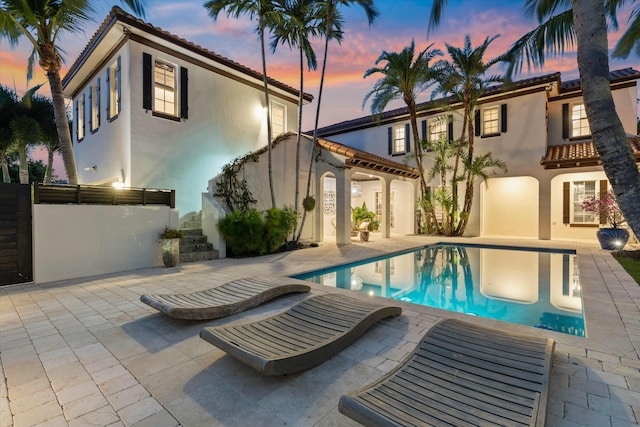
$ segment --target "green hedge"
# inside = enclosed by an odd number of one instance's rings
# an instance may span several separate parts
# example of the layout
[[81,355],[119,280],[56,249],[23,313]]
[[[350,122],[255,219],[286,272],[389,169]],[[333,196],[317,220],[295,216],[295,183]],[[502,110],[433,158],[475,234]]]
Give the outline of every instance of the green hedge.
[[240,256],[263,255],[278,252],[286,243],[289,236],[295,229],[297,225],[298,213],[292,208],[281,209],[273,208],[262,213],[255,209],[251,209],[247,211],[234,211],[219,221],[217,226],[227,243],[228,250],[232,256]]

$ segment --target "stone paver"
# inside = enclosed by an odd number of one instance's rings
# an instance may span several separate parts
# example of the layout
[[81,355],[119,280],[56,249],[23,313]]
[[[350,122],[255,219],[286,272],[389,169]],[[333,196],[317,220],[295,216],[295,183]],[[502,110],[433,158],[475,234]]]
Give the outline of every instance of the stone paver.
[[[395,252],[443,240],[418,236],[405,236],[340,247],[330,244],[293,252],[254,258],[218,260],[181,265],[172,269],[156,268],[42,284],[26,284],[0,287],[0,423],[1,427],[46,426],[214,426],[356,426],[336,410],[340,394],[362,387],[395,367],[415,346],[429,327],[444,315],[470,319],[463,315],[398,302],[404,310],[401,317],[377,324],[351,346],[318,367],[299,374],[277,378],[261,376],[197,337],[200,328],[244,319],[252,320],[272,315],[308,296],[299,294],[281,297],[253,310],[224,319],[201,322],[178,321],[166,318],[139,301],[140,294],[199,291],[238,277],[254,275],[289,275]],[[578,426],[616,427],[640,425],[640,288],[607,252],[583,243],[495,239],[446,239],[455,242],[577,249],[588,337],[583,338],[475,317],[473,322],[556,339],[546,425],[553,427]],[[312,293],[347,291],[312,285]]]

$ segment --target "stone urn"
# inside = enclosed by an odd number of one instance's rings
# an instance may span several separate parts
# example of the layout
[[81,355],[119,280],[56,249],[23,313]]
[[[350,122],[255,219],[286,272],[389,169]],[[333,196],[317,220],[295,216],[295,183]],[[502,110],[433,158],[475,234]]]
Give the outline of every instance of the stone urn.
[[175,267],[179,261],[179,245],[180,239],[184,237],[184,234],[181,230],[172,228],[165,226],[164,230],[159,233],[158,240],[161,246],[163,262],[166,267]]
[[163,262],[166,267],[174,267],[178,264],[179,260],[179,246],[180,238],[166,238],[164,239],[160,239],[160,242],[162,250],[162,256]]

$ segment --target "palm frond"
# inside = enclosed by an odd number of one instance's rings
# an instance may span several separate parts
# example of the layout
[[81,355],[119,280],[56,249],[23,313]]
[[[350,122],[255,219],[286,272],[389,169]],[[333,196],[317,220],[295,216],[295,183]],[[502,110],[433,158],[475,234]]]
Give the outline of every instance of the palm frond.
[[525,62],[530,70],[532,68],[537,69],[543,66],[547,56],[555,57],[564,53],[565,49],[575,47],[576,39],[572,10],[568,10],[553,16],[530,32],[526,34],[515,42],[505,55],[511,59],[508,74],[520,73]]
[[613,57],[620,58],[627,58],[632,51],[635,55],[640,56],[640,6],[633,9],[629,19],[629,26],[616,45],[612,54]]

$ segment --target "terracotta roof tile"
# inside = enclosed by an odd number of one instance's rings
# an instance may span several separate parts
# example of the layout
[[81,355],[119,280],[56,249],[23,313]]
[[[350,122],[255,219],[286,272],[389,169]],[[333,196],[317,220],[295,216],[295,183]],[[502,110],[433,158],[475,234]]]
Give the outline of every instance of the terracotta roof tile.
[[[110,28],[118,21],[125,23],[151,34],[155,35],[198,54],[213,60],[223,65],[238,71],[250,77],[262,80],[262,74],[254,70],[196,44],[135,17],[127,13],[118,6],[114,6],[108,15],[77,58],[65,76],[62,80],[63,88],[67,85],[69,81],[82,65],[102,38],[108,29]],[[268,83],[296,96],[300,93],[298,90],[288,85],[268,77]],[[313,95],[304,93],[306,101],[313,101]]]
[[[373,171],[390,173],[391,174],[415,179],[419,177],[419,170],[408,165],[397,162],[360,150],[332,141],[322,138],[317,138],[317,145],[329,151],[347,157],[347,165],[359,167]],[[312,136],[302,135],[307,139],[312,140]]]
[[[545,169],[550,169],[595,166],[602,164],[593,140],[585,142],[579,142],[548,147],[545,155],[541,162]],[[640,136],[630,136],[629,143],[636,161],[640,163]]]

